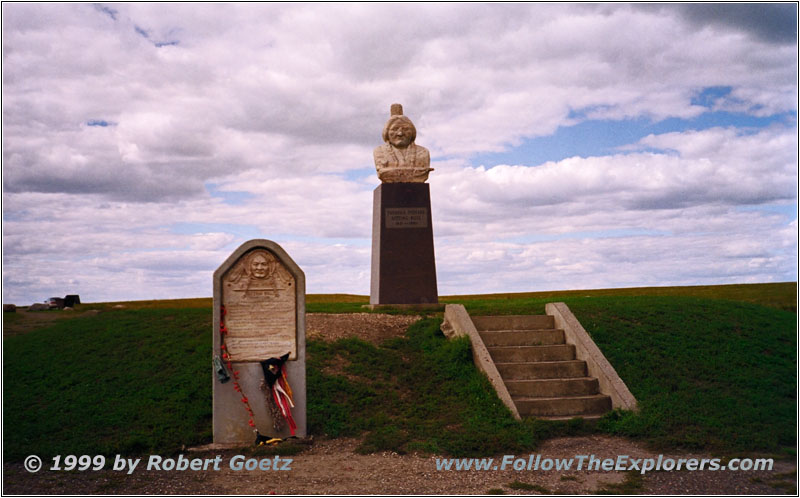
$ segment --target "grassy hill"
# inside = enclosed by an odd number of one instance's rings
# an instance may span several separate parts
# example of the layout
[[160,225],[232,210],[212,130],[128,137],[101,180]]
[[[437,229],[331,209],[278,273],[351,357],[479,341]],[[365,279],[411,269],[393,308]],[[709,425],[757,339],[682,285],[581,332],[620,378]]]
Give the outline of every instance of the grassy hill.
[[[448,297],[441,301],[464,303],[472,314],[543,313],[545,302],[566,301],[640,402],[640,413],[613,412],[593,427],[577,421],[550,423],[534,420],[514,421],[472,364],[467,341],[446,341],[438,331],[440,318],[435,314],[411,327],[406,335],[377,346],[353,338],[334,342],[308,341],[308,413],[310,430],[317,436],[365,435],[361,450],[425,451],[467,455],[534,450],[541,439],[558,435],[594,432],[628,435],[664,448],[680,447],[727,453],[747,451],[779,452],[796,442],[796,283],[746,285],[602,290]],[[210,333],[211,299],[85,304],[74,312],[4,313],[4,329],[11,327],[16,335],[4,338],[3,405],[5,458],[20,459],[29,454],[167,453],[211,441]],[[308,312],[360,312],[366,296],[308,295]],[[32,316],[53,317],[43,321]]]
[[[784,282],[782,283],[714,285],[710,286],[657,287],[550,291],[515,293],[462,295],[440,296],[440,303],[470,303],[474,306],[481,302],[497,307],[500,313],[516,303],[523,306],[532,301],[550,302],[567,300],[574,297],[613,297],[678,296],[726,300],[752,303],[788,311],[796,312],[797,296],[797,282]],[[362,305],[369,304],[369,296],[348,294],[306,294],[307,312],[363,312]],[[209,309],[212,305],[212,298],[192,298],[188,299],[154,300],[83,304],[81,310],[109,310],[121,305],[126,309],[201,308]]]

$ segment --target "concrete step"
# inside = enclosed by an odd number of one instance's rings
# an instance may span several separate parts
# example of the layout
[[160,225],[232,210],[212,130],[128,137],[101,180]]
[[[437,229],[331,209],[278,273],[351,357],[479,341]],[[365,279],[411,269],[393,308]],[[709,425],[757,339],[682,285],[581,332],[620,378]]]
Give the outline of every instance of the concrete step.
[[495,330],[519,330],[542,329],[554,329],[555,325],[553,316],[545,315],[498,315],[494,316],[475,316],[470,318],[478,331]]
[[579,415],[553,416],[536,416],[536,418],[552,421],[570,420],[576,418],[580,418],[589,423],[594,423],[601,418],[602,418],[605,413],[601,414]]
[[495,363],[500,362],[535,362],[575,360],[575,345],[562,344],[560,345],[526,346],[511,346],[491,347],[487,348]]
[[509,330],[487,331],[479,332],[484,343],[487,347],[498,346],[528,346],[541,345],[562,344],[566,343],[563,329],[539,329],[537,330]]
[[510,395],[522,397],[548,397],[565,396],[592,395],[598,393],[598,381],[596,378],[584,377],[578,378],[558,379],[516,380],[509,380],[505,381],[506,386]]
[[526,362],[495,362],[496,367],[504,381],[515,380],[550,379],[557,378],[587,377],[587,369],[585,361],[579,360],[569,360],[567,361],[560,361],[538,362],[534,363]]
[[529,397],[512,397],[521,416],[534,416],[557,417],[569,416],[598,415],[611,410],[611,400],[609,396],[600,394],[595,395],[541,398]]

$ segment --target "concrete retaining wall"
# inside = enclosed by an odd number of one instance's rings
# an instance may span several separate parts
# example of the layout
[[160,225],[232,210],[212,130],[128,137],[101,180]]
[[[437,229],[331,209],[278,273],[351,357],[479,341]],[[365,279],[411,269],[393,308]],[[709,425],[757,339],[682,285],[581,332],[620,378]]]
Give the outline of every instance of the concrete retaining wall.
[[619,409],[638,411],[638,405],[635,398],[622,380],[583,327],[569,309],[565,303],[547,303],[546,308],[546,313],[554,317],[556,327],[564,330],[567,343],[575,345],[577,359],[585,361],[587,366],[588,376],[598,378],[600,392],[609,396],[612,401],[612,408]]

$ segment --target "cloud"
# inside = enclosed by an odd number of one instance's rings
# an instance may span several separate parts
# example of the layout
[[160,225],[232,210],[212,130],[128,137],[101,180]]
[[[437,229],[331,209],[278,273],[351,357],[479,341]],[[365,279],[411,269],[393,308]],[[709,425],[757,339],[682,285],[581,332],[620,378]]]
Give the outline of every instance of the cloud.
[[[618,287],[692,285],[700,283],[751,283],[793,280],[797,270],[794,242],[797,228],[796,223],[780,228],[753,214],[747,221],[761,228],[755,233],[745,229],[706,235],[699,233],[683,234],[675,237],[651,236],[564,239],[532,243],[465,242],[436,247],[440,294],[498,293],[518,291],[588,289]],[[781,247],[774,246],[777,239]]]
[[685,18],[698,25],[712,25],[725,27],[751,34],[766,42],[785,44],[795,44],[797,40],[797,5],[788,3],[735,4],[731,3],[696,3],[692,4],[682,4],[678,8]]
[[[796,97],[796,49],[781,5],[710,6],[591,4],[34,4],[3,4],[3,227],[4,299],[44,299],[66,285],[93,300],[210,295],[209,273],[247,238],[276,239],[306,269],[310,291],[365,293],[368,288],[372,190],[377,184],[371,158],[392,102],[401,102],[419,130],[417,142],[430,149],[436,170],[430,179],[441,289],[448,293],[506,290],[785,278],[796,253],[786,212],[796,201],[797,162]],[[475,160],[478,155],[509,150],[583,121],[635,120],[650,125],[674,117],[698,128],[649,135],[616,151],[538,164],[522,156],[507,165]],[[755,118],[791,117],[788,123],[755,129],[728,127],[702,129],[699,119],[711,111]]]
[[[47,6],[11,4],[4,7],[4,128],[5,190],[13,191],[101,193],[110,199],[151,201],[202,196],[202,184],[225,175],[256,168],[282,175],[288,169],[298,174],[345,171],[369,166],[369,150],[377,144],[390,102],[401,101],[420,129],[419,139],[439,157],[465,157],[482,152],[506,150],[527,138],[547,135],[580,119],[692,118],[705,110],[691,101],[703,87],[726,84],[733,89],[719,109],[763,115],[795,110],[794,47],[768,44],[736,34],[710,33],[695,22],[685,22],[687,11],[676,8],[641,9],[624,6],[556,5],[323,5],[206,5],[202,6],[117,4],[113,7],[70,4]],[[117,123],[116,128],[100,136],[84,124],[91,121]],[[67,162],[68,170],[54,177],[53,164]]]
[[[501,165],[490,168],[478,167],[436,172],[431,176],[432,195],[442,221],[437,227],[445,234],[480,233],[483,224],[498,225],[493,230],[494,237],[514,237],[529,233],[545,233],[618,229],[664,229],[656,222],[680,225],[679,218],[691,215],[693,209],[722,208],[730,211],[738,206],[793,202],[796,198],[797,158],[796,129],[777,127],[752,133],[720,128],[649,136],[627,148],[630,152],[587,158],[576,157],[537,166]],[[641,153],[642,148],[652,149]]]
[[[534,166],[471,167],[457,162],[441,165],[430,178],[440,287],[442,293],[493,292],[621,286],[786,280],[794,269],[796,220],[788,226],[786,216],[758,209],[763,205],[788,205],[795,201],[796,133],[776,126],[753,134],[723,128],[652,135],[612,156],[576,158]],[[83,275],[78,286],[87,294],[124,296],[125,291],[114,282],[137,282],[130,294],[140,299],[203,295],[204,281],[235,247],[250,238],[267,238],[281,242],[307,274],[310,292],[368,292],[373,181],[353,182],[336,175],[273,178],[268,172],[248,172],[223,177],[213,191],[247,193],[236,205],[212,196],[177,202],[132,203],[65,194],[5,194],[4,253],[6,288],[15,290],[7,296],[24,295],[32,285],[45,295]],[[233,226],[252,227],[246,234],[238,233]]]

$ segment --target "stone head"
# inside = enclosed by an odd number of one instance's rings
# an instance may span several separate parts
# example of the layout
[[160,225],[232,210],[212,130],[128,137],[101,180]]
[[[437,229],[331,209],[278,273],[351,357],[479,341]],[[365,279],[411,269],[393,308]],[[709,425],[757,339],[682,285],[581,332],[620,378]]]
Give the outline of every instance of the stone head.
[[400,148],[406,148],[415,141],[416,135],[416,129],[410,119],[403,115],[393,115],[387,122],[383,131],[383,138],[384,142],[389,143],[395,147]]

